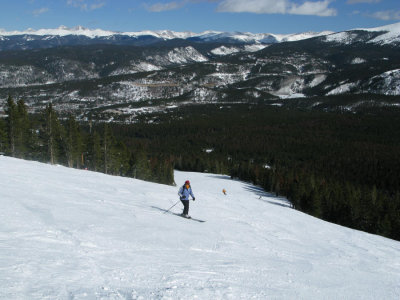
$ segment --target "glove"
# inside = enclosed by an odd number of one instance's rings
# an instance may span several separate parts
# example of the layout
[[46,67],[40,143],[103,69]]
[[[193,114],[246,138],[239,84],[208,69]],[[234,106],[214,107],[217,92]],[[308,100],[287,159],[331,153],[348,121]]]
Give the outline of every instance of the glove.
[[193,201],[195,201],[195,198],[193,198]]
[[184,200],[185,198],[186,197],[182,196],[181,195],[180,200]]

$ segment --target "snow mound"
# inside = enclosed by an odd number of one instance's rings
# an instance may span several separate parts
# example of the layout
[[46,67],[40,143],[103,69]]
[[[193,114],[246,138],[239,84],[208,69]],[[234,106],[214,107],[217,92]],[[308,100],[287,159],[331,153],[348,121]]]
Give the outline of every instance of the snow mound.
[[170,214],[164,211],[176,203],[178,187],[168,186],[102,174],[4,157],[0,156],[0,286],[0,298],[5,299],[317,299],[400,299],[400,285],[399,242],[330,224],[291,209],[285,199],[274,197],[251,185],[221,175],[175,172],[175,179],[179,186],[187,179],[191,181],[196,201],[189,204],[192,217],[207,221],[201,223],[174,215],[182,212],[179,201]]

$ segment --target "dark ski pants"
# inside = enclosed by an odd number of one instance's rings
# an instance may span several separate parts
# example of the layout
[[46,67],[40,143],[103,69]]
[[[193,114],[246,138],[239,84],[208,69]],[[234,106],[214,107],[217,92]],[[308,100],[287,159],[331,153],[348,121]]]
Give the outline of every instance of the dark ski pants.
[[183,214],[184,214],[188,215],[189,209],[189,200],[181,200],[182,203],[184,207]]

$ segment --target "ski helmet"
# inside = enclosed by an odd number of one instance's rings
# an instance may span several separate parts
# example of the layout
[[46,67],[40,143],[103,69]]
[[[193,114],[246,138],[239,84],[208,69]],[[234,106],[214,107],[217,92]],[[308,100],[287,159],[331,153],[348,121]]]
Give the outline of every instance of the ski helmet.
[[186,180],[185,183],[185,185],[190,185],[190,181],[188,180]]

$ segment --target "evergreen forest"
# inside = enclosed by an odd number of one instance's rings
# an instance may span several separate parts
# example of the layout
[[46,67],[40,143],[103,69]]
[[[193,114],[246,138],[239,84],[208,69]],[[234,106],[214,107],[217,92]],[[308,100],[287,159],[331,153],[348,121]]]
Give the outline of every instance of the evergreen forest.
[[60,118],[50,102],[41,114],[29,114],[23,99],[16,101],[10,96],[7,100],[4,110],[7,116],[0,120],[0,152],[8,156],[54,164],[58,164],[70,167],[100,172],[107,174],[130,177],[167,184],[173,184],[173,160],[166,156],[151,156],[142,148],[133,146],[128,148],[122,139],[114,134],[109,123],[94,126],[90,123],[85,125],[76,121],[73,115]]
[[228,174],[232,177],[251,182],[277,195],[286,196],[292,204],[293,208],[330,222],[400,240],[400,114],[398,109],[374,109],[356,113],[344,112],[304,111],[270,106],[264,104],[212,105],[204,105],[181,106],[174,112],[154,114],[133,125],[113,125],[113,132],[131,148],[138,144],[153,156],[166,156],[172,158],[175,168],[179,170]]
[[293,208],[330,222],[395,239],[400,241],[400,146],[400,112],[398,108],[365,110],[356,113],[339,111],[331,112],[270,106],[264,103],[252,104],[218,104],[182,105],[168,112],[149,113],[137,118],[134,124],[94,122],[78,123],[72,115],[60,117],[49,102],[41,114],[28,114],[24,100],[14,101],[10,96],[5,106],[6,117],[0,120],[0,152],[10,156],[78,168],[169,184],[174,184],[173,169],[224,174],[259,185],[267,191],[289,198]]

